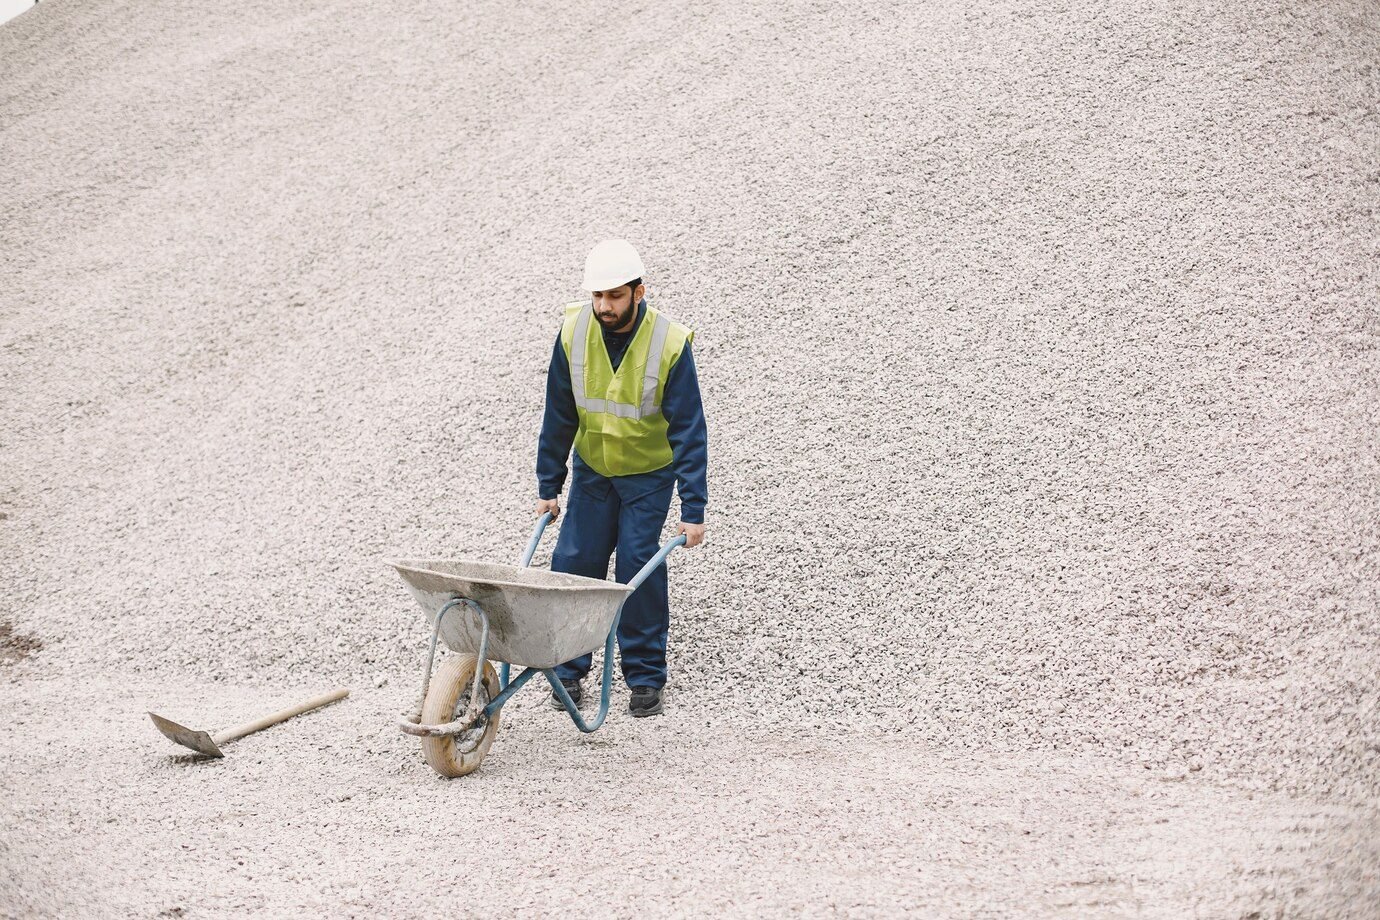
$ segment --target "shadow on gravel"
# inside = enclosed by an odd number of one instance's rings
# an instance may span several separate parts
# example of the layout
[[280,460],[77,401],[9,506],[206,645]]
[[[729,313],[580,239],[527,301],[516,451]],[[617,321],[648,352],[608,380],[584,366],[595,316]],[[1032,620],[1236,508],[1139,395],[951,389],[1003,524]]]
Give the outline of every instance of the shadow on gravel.
[[43,642],[37,638],[14,632],[13,624],[6,621],[0,620],[0,665],[7,665],[17,663],[39,651],[43,648]]
[[184,754],[175,754],[163,755],[158,758],[159,764],[170,767],[183,768],[217,763],[223,759],[196,753],[188,753]]

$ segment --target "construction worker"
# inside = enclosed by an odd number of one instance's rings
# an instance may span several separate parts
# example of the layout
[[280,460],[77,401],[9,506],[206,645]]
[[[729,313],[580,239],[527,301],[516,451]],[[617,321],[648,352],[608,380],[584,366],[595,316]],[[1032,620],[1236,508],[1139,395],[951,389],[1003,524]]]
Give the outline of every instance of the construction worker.
[[[621,239],[596,244],[587,256],[583,286],[592,299],[566,305],[548,371],[545,413],[538,446],[537,473],[539,492],[536,513],[561,514],[559,496],[567,474],[566,462],[574,444],[573,475],[567,511],[552,558],[551,570],[600,579],[607,578],[610,555],[617,549],[616,580],[625,584],[656,554],[675,486],[680,490],[681,516],[678,533],[686,535],[688,548],[703,542],[706,500],[707,433],[691,346],[693,331],[646,304],[643,264],[634,246]],[[623,679],[631,691],[629,713],[639,717],[662,713],[669,617],[667,569],[662,563],[625,602],[617,635]],[[592,665],[588,654],[558,666],[556,675],[577,705],[582,697],[582,680]],[[562,708],[553,691],[552,706]]]

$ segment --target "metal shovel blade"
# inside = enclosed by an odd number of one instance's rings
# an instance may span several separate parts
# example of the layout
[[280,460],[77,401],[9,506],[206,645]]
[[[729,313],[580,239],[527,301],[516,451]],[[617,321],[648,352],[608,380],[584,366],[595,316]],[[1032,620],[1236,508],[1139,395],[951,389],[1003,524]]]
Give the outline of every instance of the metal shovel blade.
[[149,712],[149,716],[162,734],[174,742],[208,756],[215,757],[224,757],[223,753],[208,732],[189,728],[153,713]]

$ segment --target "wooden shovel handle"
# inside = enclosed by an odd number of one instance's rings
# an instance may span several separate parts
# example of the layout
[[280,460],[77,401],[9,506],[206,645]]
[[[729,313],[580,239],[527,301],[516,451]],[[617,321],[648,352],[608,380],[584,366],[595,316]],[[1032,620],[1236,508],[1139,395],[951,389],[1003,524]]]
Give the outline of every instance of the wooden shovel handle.
[[223,744],[240,738],[298,715],[347,697],[350,690],[342,688],[321,695],[299,704],[282,710],[254,721],[220,732],[212,737],[217,744]]

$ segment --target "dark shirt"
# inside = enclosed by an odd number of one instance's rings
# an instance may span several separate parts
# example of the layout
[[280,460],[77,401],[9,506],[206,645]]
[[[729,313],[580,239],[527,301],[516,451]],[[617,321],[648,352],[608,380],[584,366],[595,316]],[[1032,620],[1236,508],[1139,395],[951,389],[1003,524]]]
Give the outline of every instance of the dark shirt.
[[[707,430],[691,346],[688,341],[671,367],[663,392],[661,410],[668,424],[668,437],[673,453],[672,469],[676,478],[681,501],[681,520],[687,523],[702,523],[707,497]],[[558,331],[548,372],[546,406],[538,447],[537,466],[540,499],[554,499],[559,496],[568,472],[566,464],[578,429],[578,414],[573,394],[569,364]],[[629,331],[621,334],[602,327],[603,340],[613,368],[617,369],[646,312],[646,299],[639,301],[636,320]],[[646,477],[650,484],[661,471],[617,477],[621,481],[635,486],[638,477]],[[573,462],[581,468],[581,475],[599,475],[588,468],[576,451]]]

